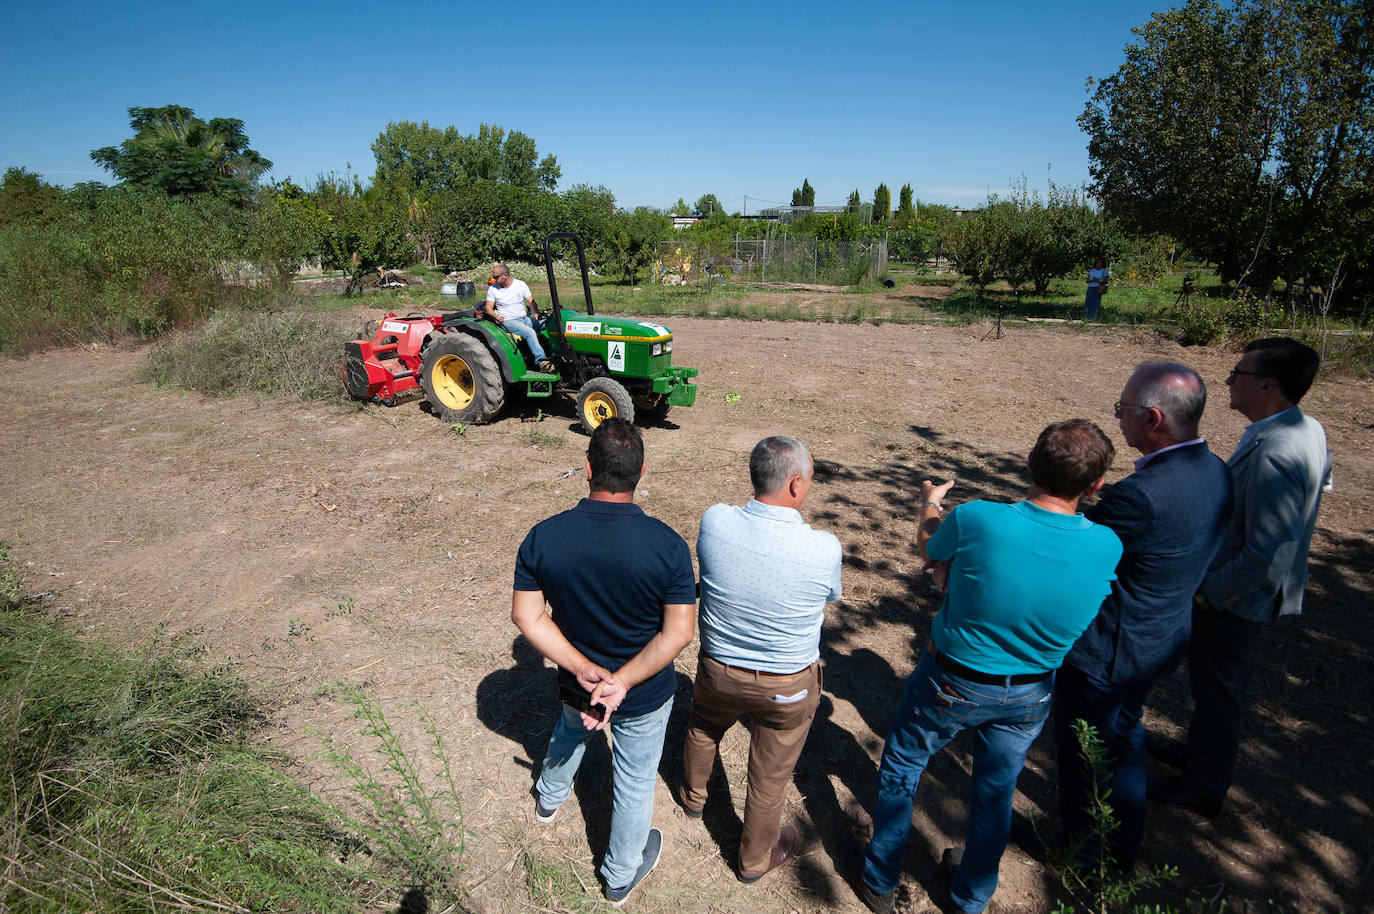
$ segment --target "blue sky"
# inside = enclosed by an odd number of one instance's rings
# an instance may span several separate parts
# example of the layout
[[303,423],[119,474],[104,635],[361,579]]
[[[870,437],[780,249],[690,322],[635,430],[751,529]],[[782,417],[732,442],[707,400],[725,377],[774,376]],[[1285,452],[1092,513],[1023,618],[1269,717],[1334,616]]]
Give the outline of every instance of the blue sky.
[[710,191],[731,210],[786,202],[805,176],[817,190],[817,204],[842,203],[855,187],[867,201],[880,181],[893,191],[909,181],[920,200],[974,205],[1024,173],[1031,187],[1078,185],[1087,179],[1086,141],[1074,122],[1086,101],[1085,80],[1113,73],[1134,28],[1170,3],[1139,0],[848,4],[799,0],[787,4],[705,3],[659,6],[635,3],[408,4],[377,6],[346,3],[46,2],[0,0],[5,25],[0,53],[0,169],[21,165],[60,185],[108,178],[89,158],[90,150],[128,138],[128,106],[187,105],[202,117],[239,117],[254,147],[275,164],[268,177],[306,183],[329,171],[371,177],[375,164],[369,146],[389,121],[414,120],[474,133],[482,121],[525,132],[563,167],[560,190],[578,183],[605,184],[623,207],[669,205]]

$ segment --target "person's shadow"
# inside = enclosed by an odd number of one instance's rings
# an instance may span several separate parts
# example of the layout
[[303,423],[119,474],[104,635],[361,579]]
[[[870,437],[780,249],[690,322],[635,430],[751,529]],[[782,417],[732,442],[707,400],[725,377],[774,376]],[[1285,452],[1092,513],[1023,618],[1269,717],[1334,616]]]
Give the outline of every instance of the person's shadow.
[[[529,771],[531,791],[562,708],[557,699],[557,672],[523,636],[517,636],[512,643],[513,666],[488,674],[477,686],[477,710],[479,719],[493,731],[521,745],[522,752],[512,760]],[[593,867],[599,869],[610,838],[612,801],[611,755],[606,735],[594,734],[589,739],[574,782],[573,793],[565,803],[575,802],[583,814],[587,841],[593,852]],[[677,693],[669,723],[659,772],[667,784],[673,784],[690,706],[691,681],[681,672],[677,673]],[[529,798],[531,810],[535,799]]]
[[[557,672],[523,636],[517,636],[512,643],[513,666],[492,672],[479,683],[477,690],[477,710],[479,719],[491,730],[519,744],[523,752],[513,757],[514,763],[529,770],[531,792],[561,708],[557,698]],[[571,797],[583,812],[589,845],[596,851],[595,866],[599,864],[609,838],[610,824],[610,754],[605,737],[594,735],[588,742]],[[531,810],[534,802],[532,794],[528,802]]]

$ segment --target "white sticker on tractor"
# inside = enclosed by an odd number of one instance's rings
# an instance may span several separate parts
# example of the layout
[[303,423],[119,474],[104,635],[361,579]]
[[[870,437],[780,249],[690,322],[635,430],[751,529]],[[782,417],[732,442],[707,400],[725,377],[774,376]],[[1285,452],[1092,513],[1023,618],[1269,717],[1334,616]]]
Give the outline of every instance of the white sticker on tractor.
[[610,370],[622,372],[625,370],[625,343],[618,341],[609,341],[608,346],[607,364]]
[[565,328],[565,333],[577,335],[599,335],[601,332],[601,322],[571,321],[567,321]]
[[407,333],[410,327],[407,323],[396,321],[384,321],[382,324],[382,330],[393,333]]
[[646,322],[640,322],[641,326],[652,329],[659,336],[667,336],[671,333],[668,329],[658,324]]

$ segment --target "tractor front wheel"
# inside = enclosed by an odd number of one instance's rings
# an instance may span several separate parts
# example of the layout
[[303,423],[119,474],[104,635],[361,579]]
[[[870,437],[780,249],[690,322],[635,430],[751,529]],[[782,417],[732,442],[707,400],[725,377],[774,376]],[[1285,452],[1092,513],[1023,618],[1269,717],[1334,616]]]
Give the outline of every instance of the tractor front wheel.
[[424,350],[421,385],[428,401],[443,420],[452,423],[485,423],[494,418],[505,403],[506,390],[497,361],[480,341],[464,333],[453,332],[436,337]]
[[634,405],[628,392],[620,383],[610,378],[598,377],[587,381],[580,389],[577,396],[577,412],[582,425],[589,434],[608,418],[618,417],[630,422],[634,422]]
[[666,394],[654,393],[632,395],[632,399],[637,415],[643,419],[654,421],[663,419],[669,411],[670,405]]

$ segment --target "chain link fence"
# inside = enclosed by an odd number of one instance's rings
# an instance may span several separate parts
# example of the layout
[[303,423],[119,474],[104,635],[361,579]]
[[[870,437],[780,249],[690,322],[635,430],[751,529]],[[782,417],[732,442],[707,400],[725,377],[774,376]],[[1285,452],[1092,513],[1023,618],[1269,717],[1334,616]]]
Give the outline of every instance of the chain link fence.
[[888,252],[886,238],[864,241],[824,241],[808,236],[779,232],[763,238],[744,239],[737,236],[727,242],[711,244],[685,240],[667,242],[660,246],[654,267],[658,281],[666,285],[693,285],[722,281],[727,277],[748,281],[805,283],[846,286],[879,279],[887,273]]

